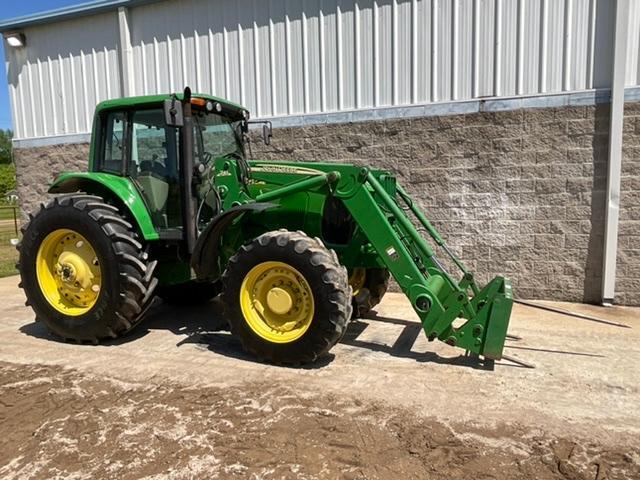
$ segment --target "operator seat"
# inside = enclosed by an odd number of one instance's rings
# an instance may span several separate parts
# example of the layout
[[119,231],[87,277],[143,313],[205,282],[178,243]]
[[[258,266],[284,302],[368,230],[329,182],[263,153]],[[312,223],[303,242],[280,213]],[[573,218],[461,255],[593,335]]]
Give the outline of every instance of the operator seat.
[[143,194],[153,217],[158,218],[164,216],[169,195],[169,184],[167,181],[167,170],[164,164],[166,159],[162,162],[158,161],[156,156],[151,160],[142,160],[139,164],[139,168],[136,179],[143,191]]

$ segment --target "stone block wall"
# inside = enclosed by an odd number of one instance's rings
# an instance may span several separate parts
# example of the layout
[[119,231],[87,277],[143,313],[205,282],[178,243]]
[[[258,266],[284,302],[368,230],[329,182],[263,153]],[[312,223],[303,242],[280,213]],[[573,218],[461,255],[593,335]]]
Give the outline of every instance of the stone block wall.
[[623,140],[623,154],[620,207],[620,225],[617,264],[616,289],[616,302],[629,305],[640,305],[640,241],[640,103],[626,103],[625,108],[624,133]]
[[40,203],[47,200],[49,196],[46,192],[59,173],[67,171],[86,171],[88,167],[89,149],[89,143],[67,144],[29,148],[20,148],[14,149],[14,156],[17,174],[17,187],[21,209],[24,215],[37,211]]
[[[608,138],[608,105],[599,105],[480,113],[465,115],[384,120],[350,124],[330,124],[276,129],[271,146],[266,147],[256,139],[252,147],[256,158],[348,162],[391,170],[414,197],[460,257],[484,282],[499,273],[511,277],[518,297],[594,302],[600,299],[603,246]],[[636,293],[640,283],[640,103],[630,103],[625,110],[625,152],[616,302],[637,305],[640,301]]]
[[[256,137],[252,143],[253,155],[260,159],[347,162],[391,170],[414,197],[460,257],[484,281],[500,273],[511,277],[517,297],[596,302],[600,299],[608,135],[608,105],[598,105],[479,113],[466,115],[380,120],[357,123],[327,124],[275,129],[272,144],[266,147]],[[625,132],[616,302],[639,306],[640,274],[640,103],[627,103],[625,111]],[[86,169],[87,144],[16,150],[19,191],[24,210],[30,210],[43,198],[46,186],[60,170]]]

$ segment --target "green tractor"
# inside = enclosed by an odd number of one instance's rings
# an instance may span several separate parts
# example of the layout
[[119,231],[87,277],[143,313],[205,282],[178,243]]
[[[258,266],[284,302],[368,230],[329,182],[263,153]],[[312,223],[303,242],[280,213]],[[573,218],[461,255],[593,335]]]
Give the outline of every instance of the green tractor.
[[[21,285],[36,315],[54,334],[70,341],[95,343],[124,336],[142,320],[155,295],[173,303],[200,303],[220,294],[231,330],[249,353],[271,363],[293,365],[310,362],[327,353],[341,339],[352,316],[365,315],[383,297],[391,274],[408,298],[430,341],[437,339],[489,360],[501,358],[512,305],[510,282],[499,276],[480,289],[472,274],[452,252],[416,204],[388,172],[349,164],[252,161],[247,158],[250,123],[262,124],[264,142],[270,142],[271,126],[268,122],[249,122],[249,113],[243,107],[210,95],[192,94],[188,88],[181,94],[138,97],[107,101],[96,106],[88,172],[60,174],[48,191],[56,196],[40,208],[23,228],[19,265]],[[449,256],[461,274],[456,280],[434,255],[434,244]],[[425,230],[429,242],[418,233]]]

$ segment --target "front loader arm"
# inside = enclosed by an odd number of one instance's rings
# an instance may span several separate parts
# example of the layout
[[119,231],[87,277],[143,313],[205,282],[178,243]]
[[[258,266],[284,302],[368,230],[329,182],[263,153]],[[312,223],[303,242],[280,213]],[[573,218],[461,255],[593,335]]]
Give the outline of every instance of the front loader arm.
[[[473,276],[446,246],[440,235],[402,189],[398,189],[398,195],[433,240],[445,250],[462,272],[462,281],[456,282],[437,259],[431,246],[420,234],[398,203],[396,197],[388,193],[394,188],[385,188],[382,183],[390,179],[380,172],[376,174],[363,167],[358,177],[359,185],[350,184],[344,190],[338,184],[336,192],[369,240],[411,303],[422,322],[424,330],[429,340],[439,339],[449,344],[492,359],[501,359],[512,305],[512,295],[510,283],[502,277],[497,277],[481,290],[477,287]],[[453,323],[458,318],[466,319],[463,325],[454,328]]]

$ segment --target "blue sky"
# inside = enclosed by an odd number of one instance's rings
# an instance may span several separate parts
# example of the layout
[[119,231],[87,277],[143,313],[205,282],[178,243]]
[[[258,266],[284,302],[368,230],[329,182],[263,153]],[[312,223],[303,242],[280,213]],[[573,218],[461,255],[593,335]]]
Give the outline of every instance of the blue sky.
[[[4,0],[0,9],[0,20],[5,20],[20,16],[49,10],[75,4],[85,3],[88,0],[42,0],[16,1]],[[8,95],[8,87],[6,75],[5,58],[3,47],[3,42],[0,42],[0,56],[3,65],[0,69],[0,129],[5,129],[12,128],[11,123],[11,116],[10,105]]]

